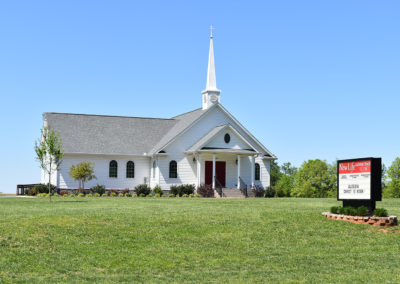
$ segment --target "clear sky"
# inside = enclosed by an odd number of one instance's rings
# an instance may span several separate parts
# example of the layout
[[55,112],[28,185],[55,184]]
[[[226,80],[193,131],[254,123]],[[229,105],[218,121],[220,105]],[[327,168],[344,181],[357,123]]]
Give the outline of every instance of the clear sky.
[[222,90],[221,103],[270,150],[277,155],[279,164],[288,161],[299,167],[304,160],[319,158],[331,162],[336,159],[368,156],[381,157],[388,166],[400,152],[400,1],[368,1],[364,0],[308,1],[183,1],[0,1],[0,148],[2,160],[0,164],[0,192],[14,192],[17,183],[37,183],[40,179],[40,171],[34,156],[33,143],[40,135],[43,112],[62,112],[157,117],[169,117],[201,107],[201,91],[205,88],[209,41],[209,25],[213,24],[217,87]]

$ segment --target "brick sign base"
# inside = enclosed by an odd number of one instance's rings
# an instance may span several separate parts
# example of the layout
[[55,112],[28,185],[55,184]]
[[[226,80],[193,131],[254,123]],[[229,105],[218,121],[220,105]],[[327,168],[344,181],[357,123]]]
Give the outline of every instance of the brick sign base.
[[323,212],[322,215],[330,219],[347,221],[358,224],[366,224],[375,226],[388,227],[396,226],[398,225],[397,216],[382,217],[370,216],[352,216],[339,214],[335,214],[327,212]]

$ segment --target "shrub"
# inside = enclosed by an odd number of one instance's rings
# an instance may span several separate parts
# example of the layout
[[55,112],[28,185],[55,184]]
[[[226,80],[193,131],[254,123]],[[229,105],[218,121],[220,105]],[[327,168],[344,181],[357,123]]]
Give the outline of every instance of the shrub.
[[100,196],[104,197],[108,197],[107,193],[104,193]]
[[125,195],[125,194],[130,192],[129,189],[130,188],[126,188],[120,192],[124,195]]
[[265,193],[264,189],[260,186],[257,185],[252,189],[255,195],[255,197],[262,197],[266,194]]
[[151,193],[151,191],[150,187],[146,184],[141,184],[137,186],[136,186],[134,190],[134,191],[137,195],[143,197],[140,195],[144,194],[142,195],[146,196]]
[[75,194],[71,193],[73,194],[68,195],[71,197],[75,197]]
[[330,208],[330,212],[334,214],[338,214],[338,210],[339,210],[338,206],[333,206]]
[[149,194],[145,197],[149,198],[152,198],[152,194]]
[[214,190],[211,185],[200,184],[202,185],[198,186],[197,191],[198,194],[203,197],[214,197]]
[[388,217],[388,213],[386,209],[384,208],[376,208],[374,212],[374,215],[378,217]]
[[357,214],[357,210],[353,207],[351,206],[347,206],[345,207],[344,208],[344,214],[346,215],[355,216]]
[[177,196],[181,196],[185,194],[187,195],[192,194],[194,193],[195,187],[193,184],[181,184],[183,185],[179,185],[171,186],[170,188],[170,192],[175,195]]
[[182,197],[186,198],[190,196],[188,194],[184,194],[183,193]]
[[264,197],[269,198],[271,198],[275,196],[275,190],[273,188],[269,187],[268,186],[265,190]]
[[68,195],[68,191],[61,191],[59,194],[62,196],[67,195]]
[[109,196],[114,197],[118,196],[117,195],[117,193],[115,192],[110,192]]
[[93,196],[96,197],[100,197],[102,195],[100,193],[96,192],[96,194],[95,192]]
[[357,208],[357,216],[367,216],[369,212],[368,208],[365,206],[361,206]]
[[170,193],[168,196],[168,198],[174,198],[176,196],[174,194]]
[[86,193],[86,197],[93,197],[93,194],[92,193],[88,193],[87,195]]
[[138,197],[137,194],[133,194],[132,197],[137,198]]
[[196,198],[199,198],[201,196],[198,194],[194,194],[195,199]]
[[125,197],[131,197],[133,195],[129,192],[127,192],[126,194],[125,192]]
[[97,193],[101,195],[104,193],[105,193],[106,189],[104,185],[100,185],[98,184],[90,188],[90,192],[95,193]]
[[64,197],[68,197],[69,196],[67,192],[66,194],[62,195]]
[[139,196],[140,197],[144,197],[147,196],[143,193],[140,193]]
[[82,193],[80,193],[76,196],[79,197],[83,197],[86,196]]
[[57,193],[56,193],[52,196],[57,197],[61,196]]
[[162,196],[158,193],[157,193],[153,196],[157,198],[161,197]]
[[[36,185],[27,192],[28,195],[36,195],[40,193],[48,193],[49,191],[48,184],[39,184],[37,185]],[[52,193],[54,193],[56,187],[55,186],[51,184],[50,186],[51,192]]]
[[114,189],[111,189],[107,191],[108,196],[113,196],[113,197],[118,195],[119,191]]
[[194,194],[190,194],[189,197],[192,198],[194,197]]
[[157,185],[157,186],[154,187],[152,191],[154,195],[156,194],[160,194],[158,195],[162,196],[164,195],[164,193],[161,188],[161,187]]
[[341,214],[345,214],[345,210],[344,207],[339,206],[338,209],[338,213]]

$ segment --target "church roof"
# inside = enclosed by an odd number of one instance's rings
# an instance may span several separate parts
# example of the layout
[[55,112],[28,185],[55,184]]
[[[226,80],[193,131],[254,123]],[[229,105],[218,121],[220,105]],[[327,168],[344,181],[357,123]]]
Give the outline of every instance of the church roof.
[[205,112],[200,109],[195,110],[169,119],[117,116],[81,114],[61,113],[48,112],[43,114],[45,125],[58,132],[62,141],[64,152],[70,154],[92,154],[115,155],[143,155],[145,152],[149,154],[166,144]]

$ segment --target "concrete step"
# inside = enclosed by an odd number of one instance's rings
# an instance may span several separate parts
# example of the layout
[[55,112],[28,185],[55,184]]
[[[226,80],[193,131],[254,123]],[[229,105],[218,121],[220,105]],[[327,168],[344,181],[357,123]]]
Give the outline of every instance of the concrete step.
[[239,189],[224,188],[222,189],[223,193],[223,197],[230,198],[245,198],[245,197]]

